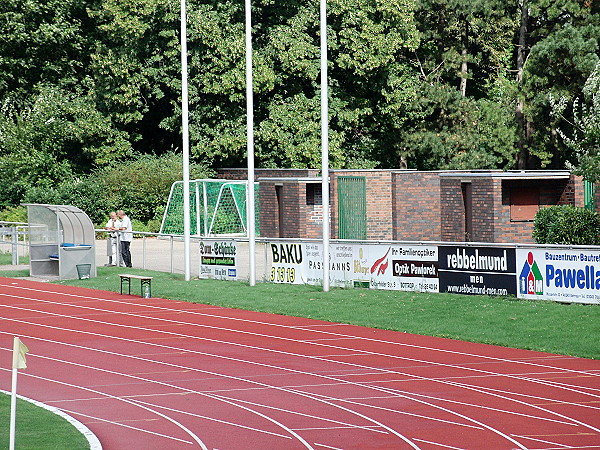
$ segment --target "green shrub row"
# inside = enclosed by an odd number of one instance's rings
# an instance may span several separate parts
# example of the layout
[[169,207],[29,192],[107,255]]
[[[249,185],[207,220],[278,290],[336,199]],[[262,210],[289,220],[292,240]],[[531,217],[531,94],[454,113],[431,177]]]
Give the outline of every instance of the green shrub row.
[[535,216],[534,223],[533,237],[536,243],[541,244],[559,244],[582,245],[600,245],[600,218],[597,212],[569,205],[560,205],[540,209]]
[[[45,184],[29,186],[20,198],[20,203],[66,204],[79,207],[88,214],[96,226],[103,229],[110,211],[122,209],[129,215],[137,231],[158,232],[172,184],[182,179],[182,156],[173,152],[159,156],[144,155],[130,161],[114,163],[99,169],[90,175],[78,178],[73,177],[51,186]],[[0,220],[22,222],[27,222],[26,207],[13,205],[5,208],[0,214]],[[198,164],[190,164],[190,178],[210,178],[213,174],[209,169]]]

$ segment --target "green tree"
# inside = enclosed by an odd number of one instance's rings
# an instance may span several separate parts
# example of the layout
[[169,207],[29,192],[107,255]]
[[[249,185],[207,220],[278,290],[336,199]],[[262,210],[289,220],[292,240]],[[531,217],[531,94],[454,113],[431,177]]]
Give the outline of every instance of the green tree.
[[557,97],[565,96],[569,101],[581,96],[581,90],[585,81],[593,70],[599,58],[600,15],[591,10],[596,2],[567,2],[556,0],[522,0],[519,49],[520,55],[517,66],[517,111],[519,123],[519,148],[518,167],[522,169],[546,166],[557,168],[565,167],[566,162],[573,159],[573,152],[560,141],[556,128],[558,124],[551,114],[550,95]]
[[[559,128],[558,132],[567,147],[574,152],[576,159],[574,163],[575,172],[591,182],[598,182],[600,178],[600,62],[598,62],[595,69],[587,80],[582,91],[583,99],[576,98],[570,106],[565,95],[558,98],[550,96],[553,116],[559,118],[563,126],[568,125],[570,132],[566,132]],[[572,111],[572,122],[564,115],[568,108]]]
[[122,133],[115,131],[109,119],[97,111],[91,99],[74,95],[53,86],[40,86],[31,104],[19,111],[13,104],[7,102],[1,107],[0,122],[0,173],[3,179],[13,181],[0,185],[0,195],[5,205],[18,204],[22,199],[29,186],[48,188],[58,183],[90,172],[92,169],[129,156],[131,152],[129,144]]
[[408,122],[400,135],[404,148],[401,153],[407,160],[410,167],[432,170],[437,169],[511,168],[514,160],[516,139],[514,119],[505,96],[511,92],[508,77],[512,47],[511,40],[516,25],[515,6],[498,0],[484,0],[467,3],[453,0],[419,0],[416,14],[419,30],[422,34],[422,45],[414,52],[413,59],[419,78],[415,96],[405,116]]
[[33,0],[24,2],[19,0],[3,0],[0,4],[0,99],[12,98],[19,108],[40,82],[70,89],[80,84],[89,61],[88,34],[89,23],[86,11],[89,1],[83,0]]
[[[412,14],[413,3],[409,0],[362,0],[351,5],[341,1],[329,1],[330,85],[330,152],[332,164],[342,167],[360,160],[376,164],[378,155],[372,151],[394,141],[389,138],[403,117],[397,116],[396,121],[384,116],[386,110],[403,108],[399,102],[408,102],[407,96],[391,94],[403,73],[402,53],[418,44]],[[278,3],[264,1],[254,3],[254,76],[256,135],[256,154],[260,165],[274,165],[282,167],[298,167],[316,164],[320,159],[319,68],[319,21],[317,4],[304,2]],[[198,139],[193,146],[194,154],[220,165],[244,165],[245,151],[245,104],[243,11],[240,5],[207,2],[199,7],[190,17],[202,16],[202,20],[191,20],[190,42],[194,90],[192,129]]]
[[179,2],[172,0],[101,0],[87,10],[94,24],[92,34],[95,42],[91,52],[89,71],[93,92],[96,97],[97,108],[103,113],[110,116],[119,129],[128,133],[130,142],[135,150],[142,153],[167,151],[178,142],[179,129],[175,122],[180,123],[173,117],[180,94],[180,62],[178,37],[179,21]]

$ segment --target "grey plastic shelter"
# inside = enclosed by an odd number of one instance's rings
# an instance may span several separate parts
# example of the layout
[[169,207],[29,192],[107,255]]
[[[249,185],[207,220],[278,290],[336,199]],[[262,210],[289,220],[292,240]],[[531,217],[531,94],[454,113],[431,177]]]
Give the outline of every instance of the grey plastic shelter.
[[95,235],[94,226],[87,214],[77,207],[66,205],[26,204],[28,211],[28,218],[30,242],[30,275],[37,277],[57,277],[61,279],[96,277],[95,252]]

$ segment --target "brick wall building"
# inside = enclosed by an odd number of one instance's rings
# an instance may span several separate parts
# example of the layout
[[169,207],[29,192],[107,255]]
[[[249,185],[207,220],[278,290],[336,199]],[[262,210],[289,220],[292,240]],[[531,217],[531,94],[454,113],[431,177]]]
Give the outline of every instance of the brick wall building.
[[[583,205],[583,180],[565,171],[441,171],[421,172],[409,170],[330,170],[330,201],[331,237],[375,240],[522,243],[532,243],[533,218],[540,207],[561,204]],[[255,176],[259,184],[260,202],[260,233],[262,237],[321,238],[323,213],[320,172],[315,169],[256,169]],[[246,169],[223,169],[218,172],[221,178],[238,180],[246,178]]]

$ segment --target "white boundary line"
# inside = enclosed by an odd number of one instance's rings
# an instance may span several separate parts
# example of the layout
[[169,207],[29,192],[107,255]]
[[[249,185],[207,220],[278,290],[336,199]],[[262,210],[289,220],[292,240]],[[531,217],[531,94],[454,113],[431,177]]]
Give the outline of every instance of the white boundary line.
[[[102,445],[97,437],[89,428],[79,421],[65,412],[57,408],[27,397],[17,394],[17,398],[28,402],[38,407],[42,408],[55,414],[66,420],[68,422],[80,432],[87,440],[90,446],[90,450],[102,450]],[[0,389],[0,392],[4,394],[10,395],[10,392]]]
[[[87,348],[87,349],[100,352],[181,368],[187,370],[194,370],[199,372],[242,381],[296,394],[313,400],[322,402],[362,417],[386,429],[406,442],[414,448],[418,448],[407,438],[398,432],[370,417],[331,402],[334,401],[343,401],[342,399],[330,398],[322,395],[310,394],[294,389],[289,389],[245,379],[180,365],[147,359],[130,355],[125,355],[110,351]],[[431,407],[462,418],[478,425],[513,443],[522,449],[527,449],[508,435],[495,428],[468,416],[446,408],[390,390],[368,385],[340,380],[327,376],[316,374],[264,364],[260,364],[234,358],[226,358],[225,359],[259,365],[311,376],[333,380],[346,384],[388,393]],[[147,382],[163,385],[209,397],[212,395],[165,383],[146,379],[137,376],[124,374],[100,368],[95,368],[81,364],[43,356],[38,356],[44,359],[53,360],[77,366],[89,367],[99,371],[113,373]],[[72,344],[63,343],[64,345],[81,348],[86,348]],[[30,339],[49,341],[31,336]],[[203,352],[193,352],[202,354],[211,355]],[[86,334],[100,335],[92,333],[82,332]],[[232,402],[234,406],[239,406]],[[213,355],[220,358],[224,357]],[[57,343],[61,342],[51,341]]]
[[[442,407],[409,397],[401,393],[400,396],[419,402],[424,403],[439,409],[455,414],[468,420],[473,421],[489,429],[493,429],[493,428],[481,423],[480,423],[473,419],[466,417]],[[518,403],[523,404],[527,406],[542,410],[548,413],[557,415],[561,416],[560,414],[554,413],[543,408],[538,407],[534,405],[531,405],[527,403],[518,401],[513,399],[507,399]],[[370,386],[371,389],[379,390],[385,392],[392,394],[399,395],[397,391]],[[477,392],[481,392],[474,388],[470,388],[460,385],[456,383],[445,382],[445,383],[477,391]],[[72,318],[89,321],[96,322],[100,322],[94,320],[82,318],[74,316],[71,316]],[[339,382],[340,380],[330,377],[326,377],[321,375],[311,374],[315,376],[320,376],[328,379],[332,379]],[[352,384],[362,386],[362,385],[358,383],[354,383],[343,380],[342,382],[348,384]],[[62,315],[54,313],[45,313],[48,314],[63,317],[70,317],[68,316]],[[161,331],[149,329],[144,330],[146,331],[165,332]],[[432,382],[432,380],[424,377],[418,377],[418,378],[427,380]],[[126,326],[130,328],[138,329],[139,327]],[[155,345],[157,344],[152,344],[141,342],[142,344],[151,345]],[[17,309],[23,309],[27,310],[27,308],[14,307]],[[503,397],[496,395],[487,393],[490,395],[503,398]],[[589,425],[580,423],[581,424],[593,428]],[[105,323],[111,325],[117,325],[112,323]],[[240,361],[244,362],[249,363],[248,361],[242,360]],[[43,311],[33,310],[35,311],[44,313]],[[289,354],[290,353],[284,352],[279,353]],[[109,338],[112,336],[107,336],[105,337]],[[518,445],[515,440],[513,442]],[[575,419],[570,419],[577,422]],[[175,333],[168,333],[171,334],[177,334]],[[192,335],[187,337],[193,337]],[[319,357],[314,359],[320,359]],[[510,437],[509,440],[513,440]],[[201,352],[195,352],[198,353],[203,353]],[[375,369],[370,368],[374,371]],[[93,332],[89,334],[94,334]],[[226,359],[231,359],[230,357]],[[497,373],[493,375],[498,375]],[[215,355],[211,355],[214,356],[219,356]],[[39,324],[35,324],[39,326]],[[313,358],[315,357],[310,357]],[[260,364],[263,365],[265,364]],[[356,366],[358,365],[353,365]],[[273,367],[276,368],[278,367]],[[277,368],[280,369],[282,368]],[[389,372],[391,371],[386,371]],[[437,381],[440,382],[442,381]]]
[[[172,323],[177,325],[196,326],[234,333],[240,333],[265,338],[282,339],[286,341],[296,342],[339,350],[350,351],[356,351],[366,355],[371,355],[416,362],[420,364],[439,366],[480,373],[492,377],[505,377],[547,386],[551,386],[593,397],[600,397],[590,393],[583,392],[563,386],[556,386],[545,380],[540,380],[522,375],[514,375],[488,371],[475,368],[405,357],[364,350],[315,343],[311,341],[296,340],[263,334],[235,330],[167,319],[143,316],[137,314],[118,312],[78,305],[60,304],[69,306],[125,316],[139,317]],[[112,326],[123,327],[187,338],[238,346],[252,349],[289,355],[294,355],[288,352],[241,344],[229,341],[224,341],[191,335],[150,328],[119,324],[115,322],[108,322],[77,316],[72,316],[34,309],[8,305],[0,305],[2,307],[36,312],[65,318],[69,318]],[[393,373],[429,381],[453,383],[445,380],[417,376],[397,371],[369,367],[342,361],[328,360],[321,356],[317,357],[305,355],[295,355],[302,358],[322,360],[335,363],[377,371],[381,373]],[[25,297],[18,297],[35,302],[56,304],[56,302],[38,299],[33,299]],[[568,370],[572,372],[589,375],[585,372]],[[561,368],[547,367],[556,370]]]

